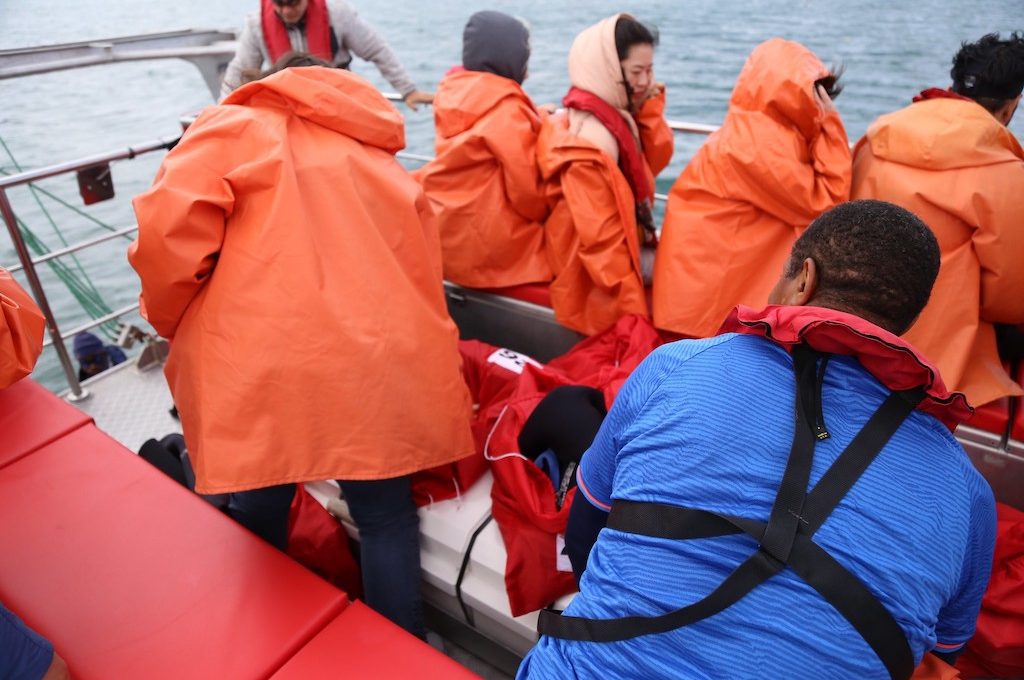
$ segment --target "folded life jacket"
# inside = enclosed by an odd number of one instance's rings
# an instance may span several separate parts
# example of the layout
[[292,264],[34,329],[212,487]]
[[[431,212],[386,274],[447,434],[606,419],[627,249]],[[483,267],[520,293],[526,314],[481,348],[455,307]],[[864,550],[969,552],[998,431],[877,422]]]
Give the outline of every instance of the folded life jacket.
[[923,388],[893,391],[810,492],[806,493],[816,442],[830,437],[821,416],[821,386],[829,356],[800,343],[792,348],[797,387],[796,403],[797,423],[789,458],[767,523],[761,521],[664,504],[614,500],[606,525],[619,531],[658,538],[689,540],[744,533],[758,540],[758,549],[705,598],[663,615],[651,617],[635,616],[607,619],[561,616],[553,610],[541,611],[537,632],[561,639],[598,642],[618,641],[655,633],[668,632],[706,619],[729,607],[788,566],[838,610],[873,649],[893,679],[909,679],[914,671],[914,657],[902,628],[867,586],[812,540],[815,534],[925,395]]
[[525,364],[510,396],[493,403],[481,415],[490,426],[485,442],[484,452],[490,464],[494,480],[491,493],[493,517],[499,527],[507,552],[505,579],[511,613],[516,616],[535,611],[576,590],[576,584],[569,559],[564,553],[564,533],[577,488],[567,488],[562,499],[548,475],[520,450],[519,436],[532,413],[545,396],[560,386],[581,385],[601,390],[607,409],[630,373],[662,341],[648,319],[634,315],[622,318],[611,328],[578,344],[566,354],[544,365],[533,362]]
[[338,520],[307,492],[302,484],[296,484],[296,491],[290,506],[286,553],[297,562],[343,590],[353,599],[362,597],[362,585],[360,569],[351,552],[347,534]]

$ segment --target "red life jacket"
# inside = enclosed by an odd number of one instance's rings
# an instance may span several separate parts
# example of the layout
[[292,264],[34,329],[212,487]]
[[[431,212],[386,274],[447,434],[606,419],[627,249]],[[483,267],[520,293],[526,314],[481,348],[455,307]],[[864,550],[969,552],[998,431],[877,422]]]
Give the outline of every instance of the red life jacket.
[[601,389],[609,406],[630,373],[662,341],[648,319],[634,315],[621,318],[615,326],[580,343],[567,353],[544,366],[534,363],[526,364],[511,396],[493,403],[481,417],[492,425],[486,440],[485,454],[489,460],[494,478],[492,489],[492,514],[500,529],[507,552],[505,579],[511,613],[517,616],[536,610],[575,590],[576,586],[570,563],[562,553],[566,526],[576,490],[571,488],[559,508],[550,479],[538,466],[520,454],[517,438],[526,420],[547,393],[561,385],[584,385]]
[[302,484],[297,484],[289,515],[287,545],[286,553],[302,565],[343,590],[353,599],[362,597],[361,572],[349,548],[348,537],[340,522],[306,491]]
[[[331,49],[331,29],[325,0],[309,0],[304,18],[308,52],[331,63],[334,56]],[[276,12],[272,0],[261,0],[261,21],[264,40],[271,64],[275,63],[283,55],[293,50],[285,24]]]
[[937,369],[905,340],[859,317],[831,309],[809,306],[792,306],[770,305],[760,311],[739,304],[723,323],[719,333],[731,332],[764,336],[787,348],[803,342],[824,353],[856,356],[862,367],[892,391],[906,390],[921,386],[925,391],[925,398],[917,408],[935,417],[952,430],[974,413],[962,392],[948,392]]

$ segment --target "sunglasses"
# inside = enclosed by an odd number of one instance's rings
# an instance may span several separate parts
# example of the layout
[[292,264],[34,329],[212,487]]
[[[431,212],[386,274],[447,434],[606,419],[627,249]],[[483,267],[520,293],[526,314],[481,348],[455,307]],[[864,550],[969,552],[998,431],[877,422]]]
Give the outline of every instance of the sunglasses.
[[280,7],[293,7],[298,5],[302,0],[272,0],[274,5]]

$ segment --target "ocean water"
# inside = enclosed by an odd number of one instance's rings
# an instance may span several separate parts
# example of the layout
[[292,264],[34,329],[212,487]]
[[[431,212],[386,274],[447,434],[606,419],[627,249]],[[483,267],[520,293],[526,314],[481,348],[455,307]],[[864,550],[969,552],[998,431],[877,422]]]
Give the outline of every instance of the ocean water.
[[[474,11],[497,8],[525,19],[531,27],[532,55],[526,89],[537,102],[557,102],[567,89],[566,54],[577,31],[616,11],[627,11],[658,28],[661,37],[655,60],[656,77],[668,85],[667,115],[674,119],[713,124],[722,120],[734,80],[751,48],[776,35],[804,43],[827,63],[844,64],[846,89],[836,102],[852,141],[858,138],[876,116],[906,105],[914,94],[927,86],[948,86],[950,61],[963,40],[974,40],[986,33],[1024,29],[1023,0],[987,0],[984,4],[935,0],[895,3],[878,0],[790,0],[651,0],[646,2],[509,0],[496,5],[467,0],[374,2],[351,0],[362,17],[384,35],[421,89],[433,89],[445,71],[460,60],[462,26]],[[195,67],[177,59],[109,65],[0,81],[0,137],[22,168],[39,167],[179,133],[178,117],[213,103]],[[0,50],[189,28],[240,29],[245,14],[258,9],[258,0],[176,0],[170,3],[153,0],[0,0]],[[136,300],[139,285],[124,256],[128,240],[117,240],[78,255],[78,261],[112,309]],[[57,231],[70,242],[104,233],[96,224],[44,197],[45,213],[26,189],[11,193],[16,212],[53,250],[61,246]],[[110,226],[128,226],[134,219],[127,199],[148,187],[159,164],[160,153],[112,166],[117,198],[84,210]],[[68,329],[89,319],[59,281],[43,267],[42,276],[61,328]],[[405,108],[409,151],[432,154],[433,123],[429,109],[409,113]],[[671,183],[703,138],[677,135],[676,157],[658,181],[664,191]],[[55,389],[64,384],[52,350],[45,352],[34,376]],[[76,205],[80,204],[73,176],[44,181],[40,186]],[[373,66],[357,59],[352,69],[384,89],[389,89]],[[0,266],[15,264],[17,259],[4,230],[0,235]],[[10,172],[15,162],[0,148],[0,168]],[[1019,138],[1024,132],[1023,113],[1010,126]]]

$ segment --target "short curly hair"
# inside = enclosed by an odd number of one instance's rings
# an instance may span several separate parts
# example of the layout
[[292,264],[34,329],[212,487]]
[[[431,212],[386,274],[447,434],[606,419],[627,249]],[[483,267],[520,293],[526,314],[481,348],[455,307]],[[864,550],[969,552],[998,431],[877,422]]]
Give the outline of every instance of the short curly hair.
[[794,244],[785,274],[788,279],[796,276],[807,258],[814,259],[819,279],[811,304],[837,309],[858,315],[898,335],[910,327],[928,301],[940,264],[940,251],[933,233],[917,216],[905,209],[887,202],[875,200],[858,200],[841,204],[819,216]]
[[961,48],[955,56],[950,74],[953,82],[952,88],[954,92],[973,99],[991,112],[995,112],[1008,101],[1020,95],[1024,87],[1024,35],[1013,31],[1007,39],[1001,40],[998,33],[987,34],[975,43],[962,43]]

